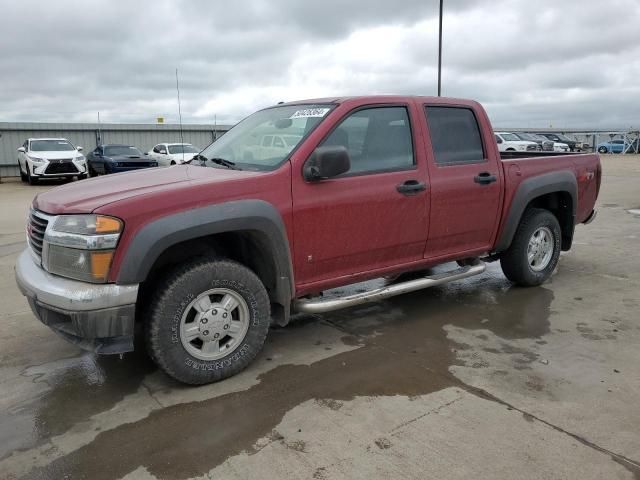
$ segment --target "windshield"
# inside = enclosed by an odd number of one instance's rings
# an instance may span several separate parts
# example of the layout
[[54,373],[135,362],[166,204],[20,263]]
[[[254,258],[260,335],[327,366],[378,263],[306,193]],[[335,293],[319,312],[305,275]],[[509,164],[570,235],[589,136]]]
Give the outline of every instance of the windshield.
[[183,145],[169,145],[168,148],[168,153],[171,154],[194,153],[198,153],[200,150],[189,144],[185,144]]
[[132,146],[108,146],[104,148],[105,156],[142,156],[142,153],[136,148]]
[[572,142],[574,141],[565,136],[561,134],[558,134],[556,135],[561,142]]
[[502,138],[506,141],[517,141],[521,140],[514,134],[510,133],[505,133],[501,134]]
[[200,155],[206,159],[205,166],[219,166],[212,159],[222,159],[233,162],[237,168],[252,170],[272,170],[282,163],[299,143],[316,127],[335,105],[308,104],[306,105],[280,106],[259,111],[244,119],[221,137],[202,151]]
[[30,142],[30,147],[31,151],[72,151],[76,149],[68,141],[64,140],[35,140]]
[[526,133],[518,133],[516,134],[520,139],[530,141],[534,141],[536,140],[533,135]]

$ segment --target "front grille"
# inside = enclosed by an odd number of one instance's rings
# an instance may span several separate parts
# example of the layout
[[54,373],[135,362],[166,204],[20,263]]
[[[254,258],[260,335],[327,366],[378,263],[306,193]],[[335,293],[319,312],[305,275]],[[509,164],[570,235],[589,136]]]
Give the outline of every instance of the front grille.
[[59,160],[51,160],[44,173],[47,174],[53,174],[74,173],[78,173],[78,171],[74,164],[72,163],[72,159],[61,159]]
[[29,244],[32,250],[36,253],[38,257],[41,257],[45,232],[48,224],[48,219],[33,209],[30,214],[27,229],[27,235]]
[[536,144],[529,144],[526,146],[526,150],[529,151],[536,151],[538,149],[538,145]]

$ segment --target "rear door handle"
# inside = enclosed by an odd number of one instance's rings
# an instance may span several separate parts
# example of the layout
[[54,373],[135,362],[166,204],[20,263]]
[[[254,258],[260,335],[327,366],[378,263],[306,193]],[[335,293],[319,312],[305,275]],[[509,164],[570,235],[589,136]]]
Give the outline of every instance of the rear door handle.
[[415,180],[408,180],[403,183],[396,186],[397,191],[405,195],[414,195],[422,191],[426,190],[427,186],[426,183]]
[[497,177],[489,172],[482,172],[480,173],[474,177],[474,182],[478,183],[482,185],[486,185],[497,181]]

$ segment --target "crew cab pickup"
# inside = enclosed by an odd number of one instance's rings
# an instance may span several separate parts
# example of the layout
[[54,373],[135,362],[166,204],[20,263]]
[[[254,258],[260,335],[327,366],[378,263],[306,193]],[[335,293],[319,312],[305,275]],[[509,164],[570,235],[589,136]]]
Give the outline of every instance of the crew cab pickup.
[[[40,194],[34,199],[27,226],[28,246],[15,265],[17,282],[38,319],[69,340],[98,353],[123,353],[134,349],[134,334],[142,337],[153,360],[169,375],[187,384],[203,384],[229,377],[246,367],[260,352],[271,324],[286,325],[293,311],[322,313],[483,273],[487,261],[499,260],[506,278],[522,286],[537,286],[550,277],[562,251],[570,250],[576,225],[593,221],[601,179],[599,155],[505,152],[501,158],[488,117],[479,103],[467,100],[425,97],[377,96],[298,101],[260,110],[242,121],[188,163],[168,168],[118,174],[65,185]],[[357,282],[435,267],[441,272],[342,297],[322,296],[323,291]],[[245,153],[268,136],[292,139],[291,149],[269,149],[248,157]]]

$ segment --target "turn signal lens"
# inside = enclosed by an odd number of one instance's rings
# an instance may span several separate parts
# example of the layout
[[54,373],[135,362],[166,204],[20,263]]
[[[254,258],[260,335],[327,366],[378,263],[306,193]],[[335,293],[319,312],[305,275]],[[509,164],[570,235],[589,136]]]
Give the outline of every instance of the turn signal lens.
[[91,257],[91,270],[92,276],[95,281],[103,282],[107,280],[107,278],[113,256],[113,251],[98,251],[90,253]]
[[121,221],[115,218],[111,217],[101,216],[96,216],[96,222],[95,233],[117,233],[121,231],[122,225]]

